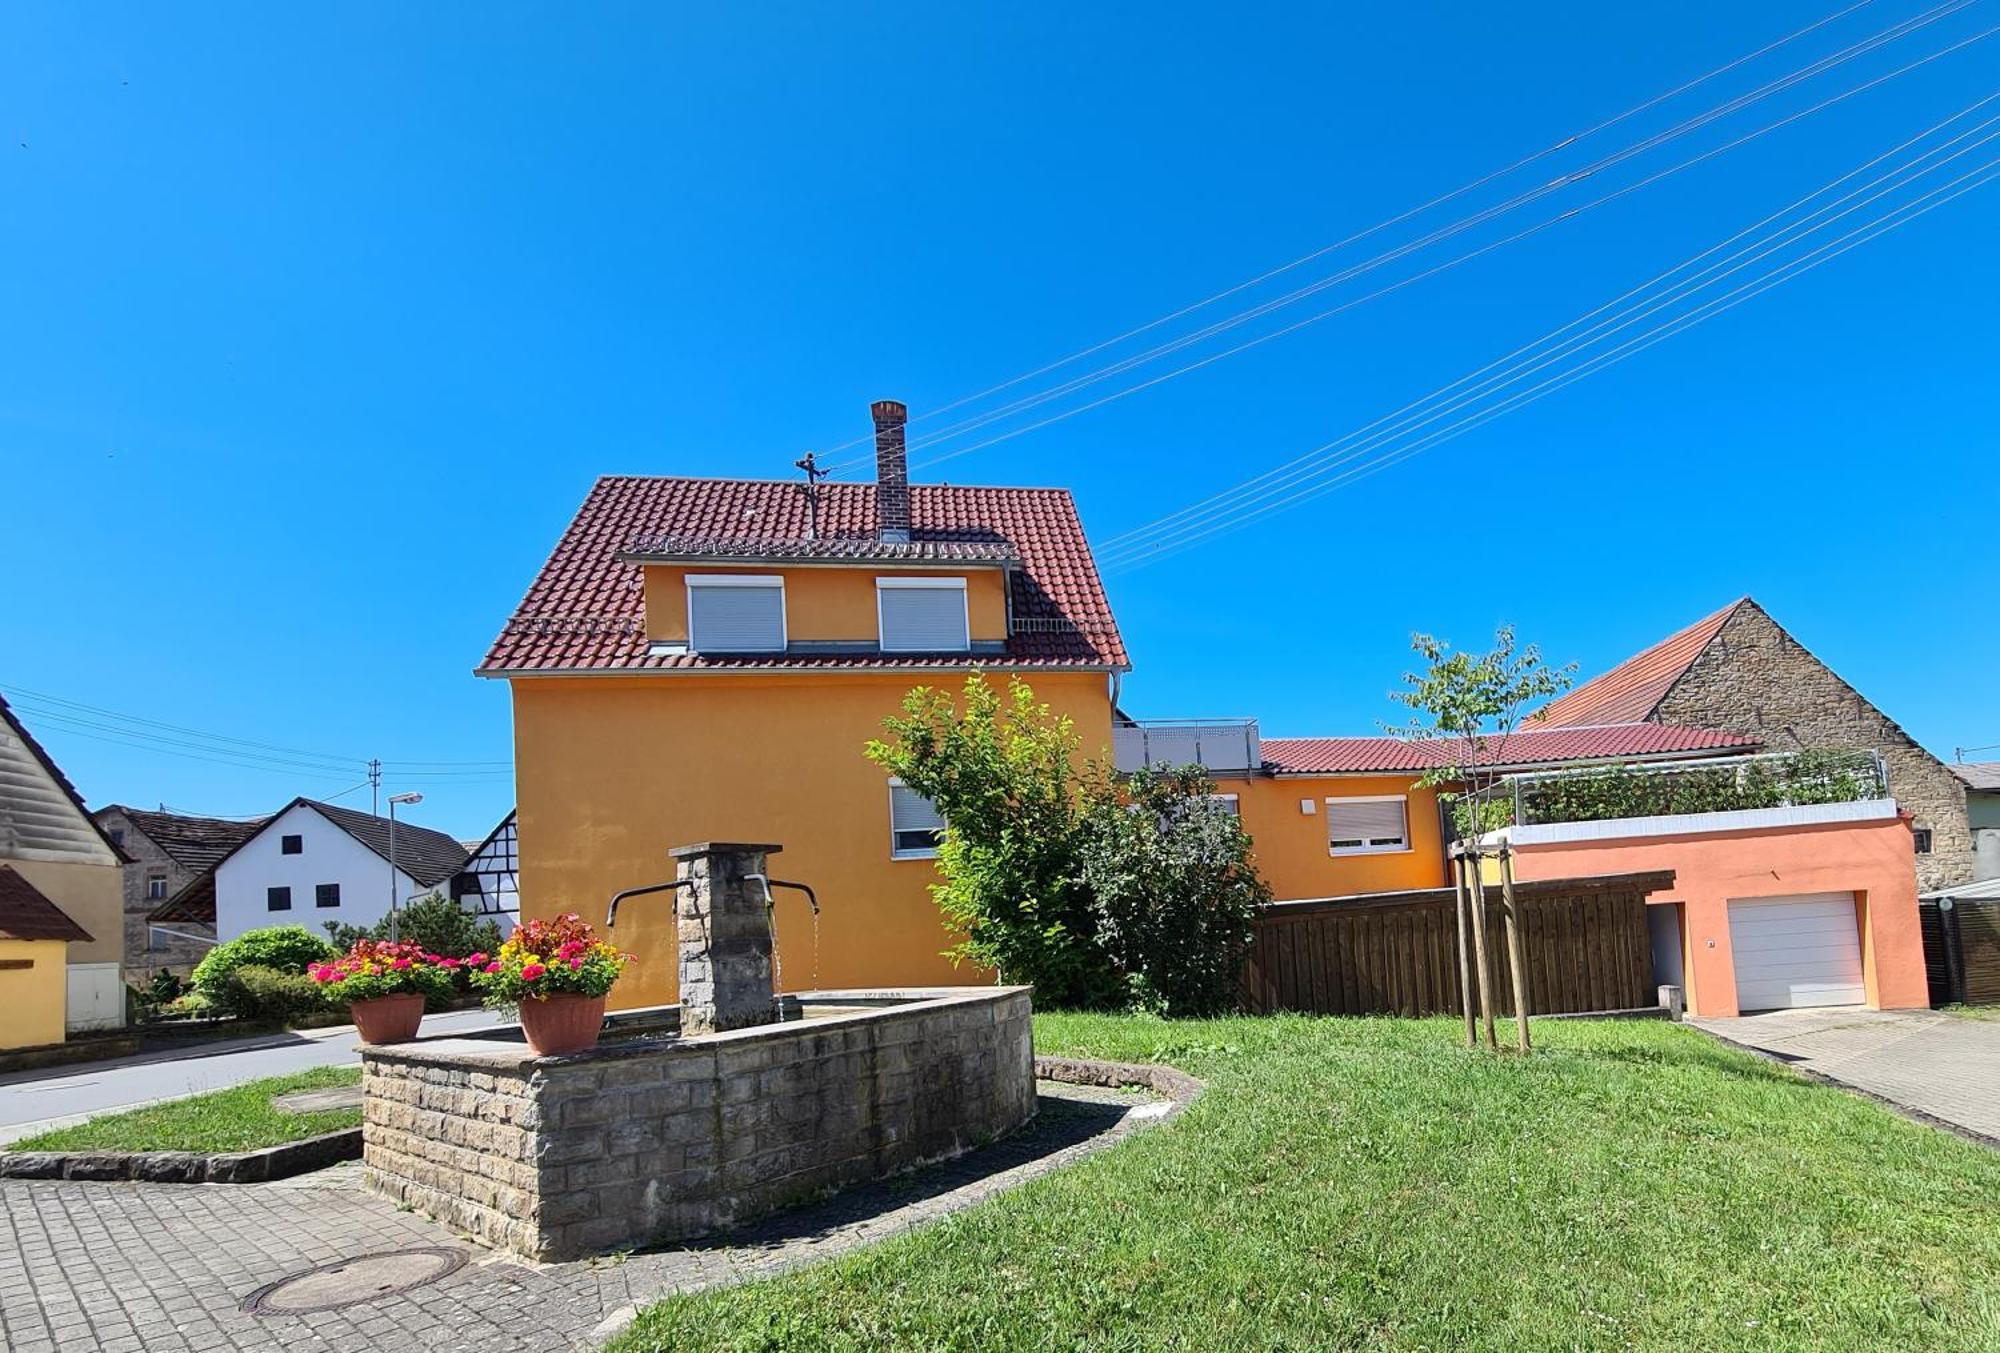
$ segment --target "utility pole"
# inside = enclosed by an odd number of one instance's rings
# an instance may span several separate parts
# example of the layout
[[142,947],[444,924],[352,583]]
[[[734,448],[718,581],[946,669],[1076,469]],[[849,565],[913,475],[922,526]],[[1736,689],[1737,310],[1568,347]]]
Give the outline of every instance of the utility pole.
[[372,759],[368,764],[368,778],[371,789],[371,816],[380,816],[379,795],[381,780],[381,763],[379,759]]

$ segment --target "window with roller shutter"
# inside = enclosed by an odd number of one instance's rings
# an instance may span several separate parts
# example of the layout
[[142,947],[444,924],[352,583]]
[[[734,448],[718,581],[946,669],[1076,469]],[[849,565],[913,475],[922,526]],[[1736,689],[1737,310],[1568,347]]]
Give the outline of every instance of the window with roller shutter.
[[946,824],[941,815],[929,800],[898,781],[890,781],[891,802],[892,858],[934,858]]
[[876,579],[880,649],[885,652],[965,652],[970,646],[966,585],[964,578],[880,578]]
[[1342,855],[1402,852],[1409,849],[1406,798],[1401,796],[1329,798],[1325,801],[1330,855]]
[[776,575],[694,575],[687,577],[689,649],[698,653],[782,652],[787,647],[783,580]]

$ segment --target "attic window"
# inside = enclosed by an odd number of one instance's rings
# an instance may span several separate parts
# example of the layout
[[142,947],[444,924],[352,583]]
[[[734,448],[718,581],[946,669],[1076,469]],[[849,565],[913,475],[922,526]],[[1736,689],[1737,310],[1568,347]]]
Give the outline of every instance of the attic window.
[[1401,796],[1378,797],[1327,798],[1326,815],[1330,855],[1345,855],[1405,852],[1409,850],[1406,799]]
[[775,575],[691,575],[687,577],[689,648],[698,653],[748,653],[783,652],[786,644],[783,577]]
[[887,652],[964,652],[970,648],[966,584],[964,578],[918,577],[876,578],[881,651]]

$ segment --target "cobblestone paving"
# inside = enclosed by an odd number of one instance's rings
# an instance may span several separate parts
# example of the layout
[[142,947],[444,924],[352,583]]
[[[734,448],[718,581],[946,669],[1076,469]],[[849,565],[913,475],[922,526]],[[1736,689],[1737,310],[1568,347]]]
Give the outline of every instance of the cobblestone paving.
[[[218,1349],[359,1349],[476,1348],[484,1352],[588,1346],[640,1306],[667,1294],[767,1276],[830,1257],[922,1224],[1113,1143],[1157,1118],[1152,1100],[1125,1092],[1043,1082],[1037,1120],[1020,1133],[954,1162],[855,1189],[701,1246],[558,1265],[531,1265],[484,1250],[360,1188],[359,1167],[347,1166],[267,1185],[180,1185],[0,1180],[0,1344],[17,1353],[75,1349],[164,1353]],[[464,1247],[472,1262],[433,1284],[333,1311],[299,1316],[256,1316],[240,1308],[260,1287],[307,1269],[376,1252],[439,1244]]]
[[1690,1021],[1731,1041],[1761,1050],[1797,1067],[1823,1075],[2000,1144],[2000,1021],[1934,1011],[1878,1011],[1856,1008],[1781,1011],[1729,1019]]

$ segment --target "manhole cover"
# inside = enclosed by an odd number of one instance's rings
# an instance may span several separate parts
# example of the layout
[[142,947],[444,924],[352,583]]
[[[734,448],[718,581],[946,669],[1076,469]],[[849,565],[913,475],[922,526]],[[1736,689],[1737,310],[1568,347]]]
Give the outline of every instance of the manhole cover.
[[300,1315],[329,1311],[371,1301],[434,1282],[461,1268],[468,1260],[467,1251],[442,1247],[421,1247],[360,1256],[311,1269],[263,1286],[242,1302],[242,1310],[255,1315]]

